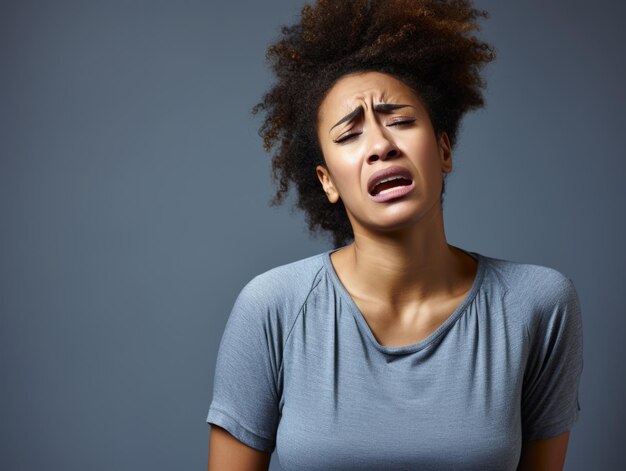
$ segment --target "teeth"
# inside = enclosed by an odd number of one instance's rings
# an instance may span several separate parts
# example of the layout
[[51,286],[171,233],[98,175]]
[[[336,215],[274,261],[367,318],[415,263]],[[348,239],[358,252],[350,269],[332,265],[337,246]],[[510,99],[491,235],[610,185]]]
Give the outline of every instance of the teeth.
[[404,177],[398,176],[393,176],[384,179],[378,182],[377,185],[390,181],[392,181],[398,179],[404,179]]

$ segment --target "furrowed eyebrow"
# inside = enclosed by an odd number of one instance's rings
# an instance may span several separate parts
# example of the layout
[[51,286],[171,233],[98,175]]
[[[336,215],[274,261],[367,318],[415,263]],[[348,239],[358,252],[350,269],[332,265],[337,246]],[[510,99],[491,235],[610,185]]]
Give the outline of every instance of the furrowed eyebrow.
[[353,119],[360,114],[364,113],[364,110],[362,106],[359,106],[353,111],[339,120],[336,124],[331,127],[329,131],[330,131],[337,126],[345,122],[349,121]]
[[[384,113],[388,113],[400,109],[413,106],[406,104],[389,104],[381,103],[373,106],[374,111]],[[341,119],[334,125],[330,128],[329,133],[334,128],[339,125],[345,122],[349,121],[353,119],[364,112],[363,106],[359,106],[353,111]]]
[[381,103],[383,104],[378,104],[374,105],[374,111],[385,113],[393,111],[407,107],[411,107],[411,105],[405,104],[389,104]]

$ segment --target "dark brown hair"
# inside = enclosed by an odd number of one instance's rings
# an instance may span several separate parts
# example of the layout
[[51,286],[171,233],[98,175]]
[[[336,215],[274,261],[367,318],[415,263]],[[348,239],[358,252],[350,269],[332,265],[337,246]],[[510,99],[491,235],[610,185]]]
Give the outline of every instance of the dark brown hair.
[[336,246],[342,246],[354,236],[342,202],[330,204],[316,176],[315,167],[325,162],[316,135],[317,112],[326,93],[340,77],[353,72],[378,71],[393,75],[412,88],[427,108],[436,134],[446,131],[454,147],[462,116],[468,111],[483,106],[481,67],[494,58],[493,48],[471,34],[479,28],[477,21],[487,13],[473,8],[470,0],[319,0],[313,5],[308,4],[303,7],[299,23],[283,27],[280,39],[268,48],[267,57],[277,80],[254,109],[252,113],[265,112],[265,118],[260,131],[266,151],[274,150],[272,161],[273,176],[278,186],[272,205],[282,204],[292,184],[297,189],[297,206],[305,212],[310,231],[330,231]]

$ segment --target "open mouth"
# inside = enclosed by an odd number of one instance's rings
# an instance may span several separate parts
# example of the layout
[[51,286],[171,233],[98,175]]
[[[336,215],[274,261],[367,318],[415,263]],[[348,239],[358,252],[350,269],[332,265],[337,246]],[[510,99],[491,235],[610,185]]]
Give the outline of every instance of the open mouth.
[[411,193],[415,187],[415,183],[412,174],[406,167],[395,165],[390,167],[384,168],[376,172],[368,178],[367,189],[369,194],[372,199],[378,203],[383,203],[401,198]]
[[411,185],[412,180],[404,177],[405,176],[393,176],[384,179],[375,184],[374,187],[370,190],[370,194],[373,196],[392,191],[400,187],[407,186]]

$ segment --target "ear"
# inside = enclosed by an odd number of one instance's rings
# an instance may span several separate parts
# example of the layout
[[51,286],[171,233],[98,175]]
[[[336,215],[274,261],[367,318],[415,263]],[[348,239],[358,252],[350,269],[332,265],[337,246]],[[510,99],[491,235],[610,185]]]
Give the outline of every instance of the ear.
[[452,153],[451,144],[448,136],[446,132],[441,132],[439,137],[438,144],[439,151],[440,157],[441,169],[442,173],[450,173],[452,170]]
[[334,204],[339,200],[339,194],[334,185],[328,169],[322,165],[318,165],[316,168],[316,173],[319,180],[326,194],[329,201]]

